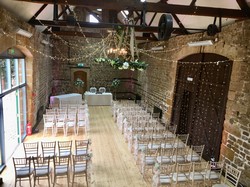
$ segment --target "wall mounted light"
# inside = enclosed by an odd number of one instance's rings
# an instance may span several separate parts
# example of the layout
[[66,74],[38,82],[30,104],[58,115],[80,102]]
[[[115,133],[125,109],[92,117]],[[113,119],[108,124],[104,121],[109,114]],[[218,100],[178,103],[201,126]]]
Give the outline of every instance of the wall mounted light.
[[202,41],[190,42],[189,41],[188,46],[206,46],[213,45],[214,44],[212,40],[206,40]]
[[34,35],[33,34],[27,31],[20,28],[19,27],[16,31],[17,34],[24,36],[28,38],[30,38]]

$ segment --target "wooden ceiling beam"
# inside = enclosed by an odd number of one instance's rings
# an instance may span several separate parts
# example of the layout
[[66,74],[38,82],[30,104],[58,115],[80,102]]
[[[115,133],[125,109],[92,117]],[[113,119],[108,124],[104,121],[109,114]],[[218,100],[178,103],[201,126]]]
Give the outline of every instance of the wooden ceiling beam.
[[[96,38],[103,38],[107,37],[108,33],[106,32],[97,33],[91,32],[86,32],[70,31],[56,31],[52,33],[59,36],[65,36],[65,37],[69,36],[70,37],[75,36],[79,37]],[[142,40],[157,41],[157,38],[150,37],[146,37],[136,36],[136,40]],[[42,33],[47,34],[49,35],[52,34],[51,32],[47,31]]]
[[[122,27],[134,27],[136,32],[158,32],[158,27],[156,26],[150,26],[132,25],[128,24],[110,23],[98,23],[82,22],[78,22],[79,24],[79,26],[87,28],[112,28],[114,29],[119,26]],[[73,28],[77,25],[71,25],[65,20],[59,20],[55,21],[47,20],[32,20],[31,23],[33,25],[43,25],[55,28],[56,27],[65,27],[69,28],[71,27]],[[183,30],[180,28],[174,28],[173,34],[183,34]],[[190,30],[203,32],[204,30],[205,29],[186,28],[186,30]]]
[[250,17],[250,8],[247,3],[246,0],[236,0],[241,9],[245,14],[246,16]]
[[[163,2],[155,3],[151,3],[147,2],[146,4],[147,8],[147,12],[170,13],[177,14],[190,15],[203,16],[218,17],[231,18],[240,19],[247,18],[250,16],[241,10],[231,9],[220,8],[208,7],[194,6],[178,5],[162,3]],[[67,0],[69,1],[61,0],[57,0],[58,4],[87,7],[95,8],[99,8],[111,10],[115,10],[119,11],[123,10],[142,11],[143,9],[143,3],[138,1],[130,0],[119,1],[115,0],[81,0],[83,1],[75,0]],[[34,3],[50,4],[54,4],[56,0],[16,0],[18,1],[22,1]],[[240,2],[244,0],[242,0],[236,0]]]
[[38,19],[37,18],[42,11],[46,8],[48,4],[43,4],[41,7],[34,15],[28,22],[30,22],[32,20]]

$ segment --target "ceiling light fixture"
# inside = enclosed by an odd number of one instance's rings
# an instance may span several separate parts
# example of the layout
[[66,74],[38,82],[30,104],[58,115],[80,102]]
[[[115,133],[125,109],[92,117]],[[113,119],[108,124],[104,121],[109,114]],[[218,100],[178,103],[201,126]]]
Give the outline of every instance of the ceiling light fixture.
[[188,46],[206,46],[213,45],[214,44],[212,40],[206,40],[202,41],[190,42],[189,41]]
[[139,0],[143,3],[147,1],[145,0]]
[[19,27],[16,31],[17,34],[24,36],[28,38],[30,38],[34,35],[33,34],[27,31],[20,28]]

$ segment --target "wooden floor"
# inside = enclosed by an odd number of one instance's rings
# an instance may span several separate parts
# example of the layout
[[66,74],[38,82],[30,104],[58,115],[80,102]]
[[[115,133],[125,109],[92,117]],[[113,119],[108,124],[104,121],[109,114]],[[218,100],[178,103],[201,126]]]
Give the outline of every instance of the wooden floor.
[[[74,136],[72,131],[67,137],[63,137],[62,133],[56,137],[53,137],[49,134],[43,137],[42,122],[39,126],[40,132],[28,137],[25,140],[25,142],[57,140],[72,140],[84,138],[90,138],[92,142],[91,147],[93,153],[92,162],[92,166],[91,181],[89,186],[94,187],[148,187],[152,185],[150,181],[145,181],[139,171],[139,167],[135,164],[135,160],[129,150],[124,138],[114,122],[110,106],[98,106],[94,107],[89,107],[90,117],[90,132],[88,137],[80,132],[78,136]],[[3,179],[4,183],[3,187],[14,186],[14,170],[12,160],[7,163],[7,167],[1,175]],[[24,156],[23,147],[19,146],[13,156],[16,157],[20,157]],[[86,186],[85,180],[81,178],[77,178],[73,186]],[[66,179],[58,180],[56,186],[67,186]],[[40,181],[39,186],[48,186],[47,181]],[[28,186],[28,182],[22,182],[22,186]]]

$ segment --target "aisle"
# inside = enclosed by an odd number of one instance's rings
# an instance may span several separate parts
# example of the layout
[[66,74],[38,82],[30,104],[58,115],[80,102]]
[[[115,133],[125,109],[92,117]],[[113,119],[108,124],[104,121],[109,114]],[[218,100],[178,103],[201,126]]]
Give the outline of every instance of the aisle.
[[147,185],[139,171],[138,166],[136,166],[135,161],[132,155],[129,151],[124,139],[121,133],[115,124],[113,119],[111,115],[111,108],[108,106],[101,106],[99,107],[89,107],[90,117],[90,137],[92,141],[93,161],[93,169],[92,182],[91,186],[98,187],[143,187],[150,186],[149,184]]

